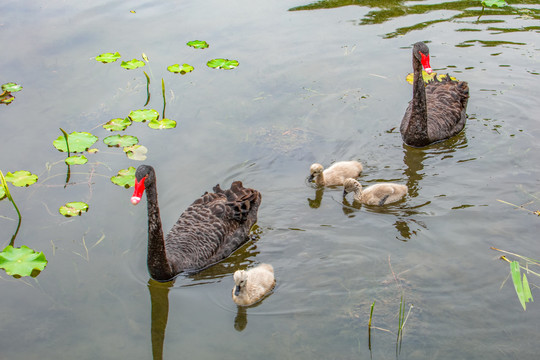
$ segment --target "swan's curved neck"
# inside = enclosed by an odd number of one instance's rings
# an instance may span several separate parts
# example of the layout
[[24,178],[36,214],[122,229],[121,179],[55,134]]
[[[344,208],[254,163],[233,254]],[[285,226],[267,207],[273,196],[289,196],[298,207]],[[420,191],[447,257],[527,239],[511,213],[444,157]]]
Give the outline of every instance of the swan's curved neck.
[[155,182],[153,184],[149,184],[146,188],[148,219],[148,248],[147,263],[149,272],[152,278],[160,281],[172,279],[172,270],[167,258],[158,202],[156,186]]
[[423,146],[426,141],[429,143],[428,134],[428,128],[427,105],[425,87],[422,72],[423,67],[420,61],[413,55],[414,82],[413,80],[413,95],[411,111],[411,116],[408,124],[407,133],[410,134],[414,134],[415,140],[418,146]]

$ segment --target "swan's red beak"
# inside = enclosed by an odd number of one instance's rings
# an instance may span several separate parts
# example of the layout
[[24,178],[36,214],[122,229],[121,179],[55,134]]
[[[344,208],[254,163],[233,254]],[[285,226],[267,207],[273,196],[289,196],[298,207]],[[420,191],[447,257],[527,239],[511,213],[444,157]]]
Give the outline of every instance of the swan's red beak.
[[432,69],[430,65],[430,59],[429,55],[425,55],[421,52],[419,52],[421,56],[421,62],[424,69],[428,74],[431,74],[433,70]]
[[135,178],[135,181],[134,192],[131,198],[131,202],[133,205],[137,205],[140,201],[145,188],[144,182],[146,178],[146,176],[139,181]]

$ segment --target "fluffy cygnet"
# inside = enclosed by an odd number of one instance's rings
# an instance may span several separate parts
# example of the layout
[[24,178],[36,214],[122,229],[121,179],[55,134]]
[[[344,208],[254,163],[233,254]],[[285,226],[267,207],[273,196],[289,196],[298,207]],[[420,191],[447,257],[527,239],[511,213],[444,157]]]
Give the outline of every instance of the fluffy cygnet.
[[356,179],[349,178],[344,181],[344,196],[350,192],[354,192],[354,200],[367,205],[384,205],[398,201],[406,195],[408,191],[408,187],[405,185],[390,183],[380,183],[372,185],[362,190],[362,186]]
[[272,265],[268,264],[260,264],[260,265],[249,270],[237,270],[233,276],[235,282],[235,286],[232,291],[232,298],[235,303],[242,306],[249,306],[259,301],[269,292],[274,288],[275,284],[274,271]]
[[357,161],[341,161],[335,163],[331,166],[323,171],[323,165],[316,163],[310,166],[310,176],[309,181],[315,179],[316,185],[330,186],[343,185],[346,178],[355,178],[359,176],[363,169],[363,167],[361,163]]

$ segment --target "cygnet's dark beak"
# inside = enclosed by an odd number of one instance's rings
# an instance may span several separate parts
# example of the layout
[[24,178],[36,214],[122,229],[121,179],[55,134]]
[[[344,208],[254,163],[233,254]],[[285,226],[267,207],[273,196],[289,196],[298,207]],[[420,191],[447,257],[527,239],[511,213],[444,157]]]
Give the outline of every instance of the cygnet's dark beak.
[[234,293],[235,296],[238,296],[240,292],[241,289],[239,285],[238,284],[235,288]]
[[312,182],[314,178],[314,176],[315,175],[311,174],[308,179],[308,182]]
[[348,193],[344,188],[343,193],[343,197],[347,197],[346,196]]

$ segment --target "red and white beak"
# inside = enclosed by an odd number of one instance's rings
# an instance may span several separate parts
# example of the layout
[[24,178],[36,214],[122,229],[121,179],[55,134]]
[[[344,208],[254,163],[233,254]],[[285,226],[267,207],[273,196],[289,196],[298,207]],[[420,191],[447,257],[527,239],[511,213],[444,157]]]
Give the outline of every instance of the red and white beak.
[[433,70],[432,69],[430,65],[430,59],[429,55],[425,55],[421,52],[419,52],[421,56],[421,62],[424,69],[428,74],[431,74]]
[[142,181],[137,181],[136,177],[135,180],[134,192],[131,198],[131,202],[133,205],[137,205],[140,201],[145,188],[144,182],[146,178],[146,175],[145,177],[140,180]]

